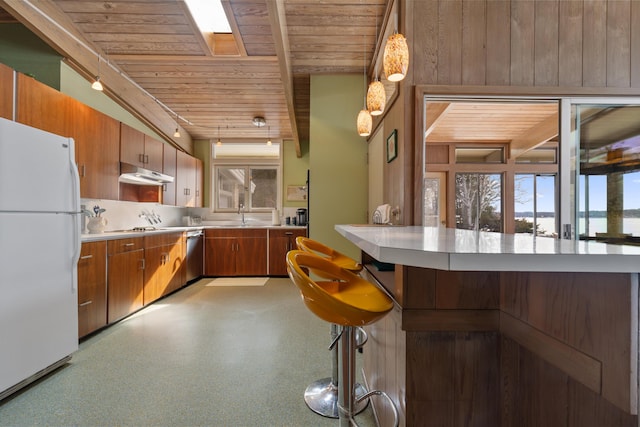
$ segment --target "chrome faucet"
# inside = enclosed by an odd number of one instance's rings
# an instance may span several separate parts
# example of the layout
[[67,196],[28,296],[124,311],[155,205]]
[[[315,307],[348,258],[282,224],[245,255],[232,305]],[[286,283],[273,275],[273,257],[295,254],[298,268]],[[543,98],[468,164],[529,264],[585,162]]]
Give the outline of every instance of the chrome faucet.
[[241,216],[241,224],[244,225],[245,225],[245,218],[244,214],[245,214],[244,208],[245,208],[243,203],[239,203],[238,212]]

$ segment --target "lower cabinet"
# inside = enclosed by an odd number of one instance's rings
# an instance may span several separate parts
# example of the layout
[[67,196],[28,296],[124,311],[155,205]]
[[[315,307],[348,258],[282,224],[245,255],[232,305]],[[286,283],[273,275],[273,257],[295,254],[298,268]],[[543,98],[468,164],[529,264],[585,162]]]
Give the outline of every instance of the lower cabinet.
[[141,308],[143,304],[143,294],[145,259],[144,237],[112,240],[107,242],[108,262],[107,284],[108,288],[108,323],[114,322]]
[[184,260],[185,256],[183,233],[170,233],[145,236],[145,259],[143,304],[147,305],[181,287],[186,281]]
[[107,325],[107,290],[106,263],[107,241],[98,241],[96,242],[88,242],[82,244],[81,253],[77,264],[78,284],[78,336],[83,337]]
[[266,276],[268,272],[267,259],[267,242],[268,238],[266,229],[206,229],[205,234],[205,275],[210,276]]
[[302,229],[269,229],[269,261],[268,263],[269,267],[268,274],[271,276],[286,276],[288,273],[286,263],[286,254],[291,250],[296,249],[295,239],[299,236],[306,236],[306,230]]

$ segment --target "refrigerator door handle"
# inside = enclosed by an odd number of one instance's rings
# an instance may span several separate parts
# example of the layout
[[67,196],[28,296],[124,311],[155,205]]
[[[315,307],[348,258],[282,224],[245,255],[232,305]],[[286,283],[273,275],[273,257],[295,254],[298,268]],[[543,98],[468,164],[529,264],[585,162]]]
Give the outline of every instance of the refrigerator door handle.
[[[73,207],[71,216],[73,225],[73,233],[74,239],[73,243],[74,247],[72,257],[72,262],[75,267],[79,260],[81,252],[81,233],[82,221],[80,209],[80,179],[77,166],[73,158],[69,158],[70,171],[72,178],[72,193]],[[77,286],[77,272],[75,272],[72,287],[72,292],[75,293]],[[70,155],[74,157],[75,155],[74,150],[70,150]],[[71,146],[75,148],[74,145]]]

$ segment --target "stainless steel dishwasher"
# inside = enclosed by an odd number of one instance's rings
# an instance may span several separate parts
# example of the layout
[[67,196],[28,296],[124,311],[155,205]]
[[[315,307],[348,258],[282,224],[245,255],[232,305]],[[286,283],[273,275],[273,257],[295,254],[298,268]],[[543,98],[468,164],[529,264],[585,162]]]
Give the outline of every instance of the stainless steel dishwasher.
[[186,242],[186,248],[187,252],[186,256],[187,266],[186,278],[187,282],[191,281],[202,276],[203,274],[204,236],[203,230],[187,231]]

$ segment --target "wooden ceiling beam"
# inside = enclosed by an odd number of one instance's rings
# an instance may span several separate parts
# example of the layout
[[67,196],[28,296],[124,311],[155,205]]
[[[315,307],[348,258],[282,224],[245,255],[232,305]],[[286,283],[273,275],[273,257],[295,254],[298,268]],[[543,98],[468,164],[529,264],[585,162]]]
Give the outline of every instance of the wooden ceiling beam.
[[284,0],[267,0],[267,8],[274,41],[282,78],[283,85],[286,104],[289,111],[289,116],[291,127],[291,133],[294,141],[297,158],[302,156],[296,119],[296,115],[293,88],[293,77],[291,65],[291,61],[289,56],[288,33],[285,12]]
[[[98,75],[98,64],[99,60],[96,54],[104,55],[103,51],[96,47],[74,28],[73,24],[65,14],[50,0],[39,0],[35,5],[32,1],[18,0],[0,0],[0,7],[7,10],[24,25],[67,59],[73,67],[86,77]],[[177,147],[191,153],[193,152],[193,142],[190,136],[185,132],[181,138],[174,138],[173,134],[175,130],[175,118],[153,98],[112,66],[101,66],[100,71],[100,76],[105,88],[105,93],[120,105],[167,140]]]
[[545,143],[558,135],[559,131],[559,113],[557,112],[524,132],[518,137],[513,139],[509,145],[510,157],[516,158],[520,155]]

